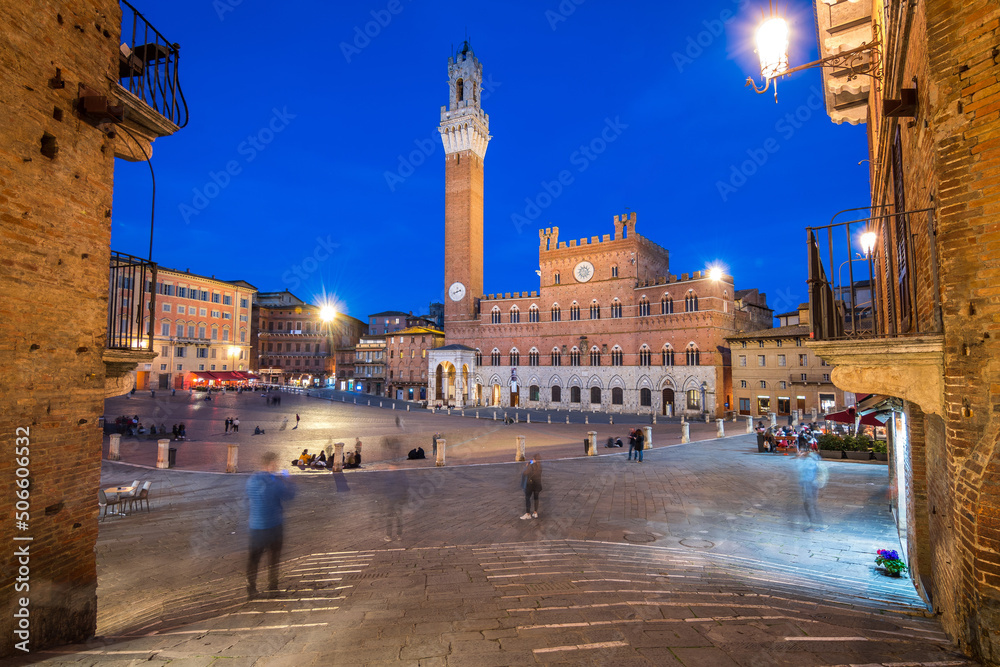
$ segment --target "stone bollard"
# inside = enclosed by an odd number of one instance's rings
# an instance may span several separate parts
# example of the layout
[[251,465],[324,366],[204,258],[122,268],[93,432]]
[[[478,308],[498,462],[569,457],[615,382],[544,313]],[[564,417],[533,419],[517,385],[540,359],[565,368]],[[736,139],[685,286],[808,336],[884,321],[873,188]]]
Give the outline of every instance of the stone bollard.
[[797,409],[792,411],[792,426],[796,428],[799,424],[799,412]]
[[371,401],[370,398],[367,402],[367,406],[371,407]]
[[353,404],[357,405],[357,400],[355,396],[353,399]]
[[393,410],[397,409],[396,408],[396,404],[394,403],[392,403],[391,408]]
[[589,424],[589,415],[585,415],[585,424]]
[[611,425],[615,424],[614,423],[613,415],[609,415],[609,424]]
[[551,424],[551,415],[547,415],[547,423],[550,424]]
[[682,444],[690,442],[690,426],[687,422],[681,423],[681,442]]
[[771,412],[767,414],[769,414],[770,426],[773,427],[777,426],[777,420],[776,418],[777,416],[775,412]]
[[710,415],[707,411],[705,414],[705,422],[706,424],[710,423]]
[[493,416],[493,420],[496,421],[497,417],[497,414],[494,410]]
[[230,442],[228,445],[226,471],[228,473],[237,473],[238,455],[238,443]]
[[170,441],[169,439],[158,439],[158,446],[156,468],[165,469],[169,468],[168,452]]
[[445,461],[446,439],[438,439],[437,444],[437,449],[436,466],[441,467],[445,465]]
[[341,442],[334,443],[334,454],[331,468],[333,472],[340,472],[343,470],[344,452],[345,443]]
[[383,402],[381,401],[379,401],[379,407],[382,408],[383,406]]
[[818,418],[818,410],[815,406],[810,409],[811,418],[811,422],[816,422]]
[[725,437],[724,419],[716,419],[717,429],[717,438],[721,438]]
[[686,423],[686,420],[685,415],[682,414],[680,417],[680,423],[682,424]]
[[464,410],[463,408],[460,412],[460,416],[464,417],[465,416],[464,414]]
[[406,409],[406,411],[410,412],[410,406],[411,405],[407,404]]
[[451,409],[449,406],[447,409],[447,415],[451,416]]
[[644,426],[643,429],[644,441],[644,445],[643,449],[647,450],[652,448],[652,426]]
[[110,435],[110,439],[108,460],[116,461],[121,460],[120,451],[120,447],[121,435],[116,433]]
[[569,414],[567,414],[566,417],[566,424],[569,424],[570,422]]
[[525,435],[517,435],[516,438],[516,445],[515,462],[525,461]]
[[526,416],[526,423],[530,424],[530,413],[527,413]]
[[479,413],[477,410],[475,413],[475,419],[479,419]]
[[750,416],[746,416],[746,433],[750,434],[754,432],[753,422],[753,418]]
[[656,412],[653,412],[652,415],[652,424],[654,424],[654,426],[657,422],[657,416]]
[[587,452],[587,456],[596,456],[596,438],[597,434],[596,431],[588,431]]

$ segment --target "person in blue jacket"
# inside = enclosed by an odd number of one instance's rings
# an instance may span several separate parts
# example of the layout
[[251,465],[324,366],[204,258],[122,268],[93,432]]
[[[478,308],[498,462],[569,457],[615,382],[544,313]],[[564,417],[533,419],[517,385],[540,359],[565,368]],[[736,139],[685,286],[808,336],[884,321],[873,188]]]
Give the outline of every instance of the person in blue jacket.
[[256,582],[259,563],[264,552],[268,552],[268,596],[272,597],[276,594],[278,586],[278,567],[283,541],[283,502],[293,499],[295,495],[294,487],[289,483],[287,469],[278,475],[278,455],[273,452],[266,452],[261,459],[262,469],[251,476],[247,483],[246,491],[249,503],[249,550],[247,568],[247,581],[248,599],[259,597]]

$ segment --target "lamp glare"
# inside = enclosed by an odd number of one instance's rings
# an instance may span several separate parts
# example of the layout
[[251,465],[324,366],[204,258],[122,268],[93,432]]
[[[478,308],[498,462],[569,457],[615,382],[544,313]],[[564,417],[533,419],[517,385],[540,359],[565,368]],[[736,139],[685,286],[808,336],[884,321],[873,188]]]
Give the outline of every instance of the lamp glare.
[[759,26],[756,36],[757,51],[759,56],[762,76],[766,79],[775,78],[788,69],[788,55],[789,33],[787,23],[783,18],[776,17],[767,20]]
[[334,308],[330,305],[326,305],[321,307],[320,312],[320,317],[322,321],[327,322],[332,321],[335,317],[336,313]]
[[876,243],[877,237],[874,231],[869,231],[862,234],[860,238],[860,242],[863,250],[866,256],[872,255]]

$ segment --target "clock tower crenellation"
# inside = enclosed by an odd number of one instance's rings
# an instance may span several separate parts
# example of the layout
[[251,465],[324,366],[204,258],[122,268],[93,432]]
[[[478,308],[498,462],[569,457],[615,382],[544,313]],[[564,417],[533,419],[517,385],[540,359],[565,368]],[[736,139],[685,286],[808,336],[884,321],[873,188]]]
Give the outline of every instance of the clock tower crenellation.
[[469,321],[476,318],[477,303],[483,292],[483,218],[484,160],[489,138],[489,117],[481,108],[482,66],[466,41],[462,47],[448,62],[449,86],[449,104],[441,107],[440,131],[446,159],[445,246],[445,333],[450,339],[449,324]]

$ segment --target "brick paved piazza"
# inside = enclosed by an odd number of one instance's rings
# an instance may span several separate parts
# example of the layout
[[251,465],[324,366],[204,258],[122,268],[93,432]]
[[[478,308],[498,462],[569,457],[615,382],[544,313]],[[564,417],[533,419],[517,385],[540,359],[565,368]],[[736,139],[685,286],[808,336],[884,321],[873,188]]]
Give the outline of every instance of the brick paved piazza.
[[[759,454],[750,435],[714,439],[715,425],[692,430],[697,442],[677,446],[679,424],[657,424],[653,448],[641,464],[626,462],[624,452],[581,458],[584,424],[513,424],[330,403],[319,399],[286,396],[283,407],[270,411],[260,396],[251,394],[200,404],[180,395],[162,403],[167,426],[184,415],[191,440],[178,448],[179,465],[212,469],[226,446],[221,421],[237,409],[241,420],[241,463],[265,448],[281,449],[287,459],[305,447],[360,436],[375,463],[356,472],[295,475],[298,498],[288,506],[281,597],[247,602],[243,575],[246,546],[245,474],[225,475],[104,462],[105,485],[153,479],[153,511],[104,521],[99,538],[98,640],[30,656],[47,664],[320,665],[506,665],[551,664],[653,665],[972,665],[953,649],[906,579],[885,578],[872,569],[875,548],[900,548],[886,502],[887,471],[883,465],[847,462],[829,463],[830,478],[819,499],[826,530],[805,533],[794,458]],[[523,521],[518,465],[511,461],[515,433],[526,434],[529,450],[545,450],[541,518]],[[448,467],[438,468],[393,460],[397,451],[437,430],[449,436]],[[410,489],[400,541],[385,542],[385,489],[403,483]],[[109,401],[108,415],[156,409],[151,398]],[[148,464],[152,443],[125,443],[125,460]],[[301,414],[301,429],[279,431],[282,418]],[[267,423],[267,436],[250,436],[256,421]],[[601,439],[626,427],[595,426]]]

